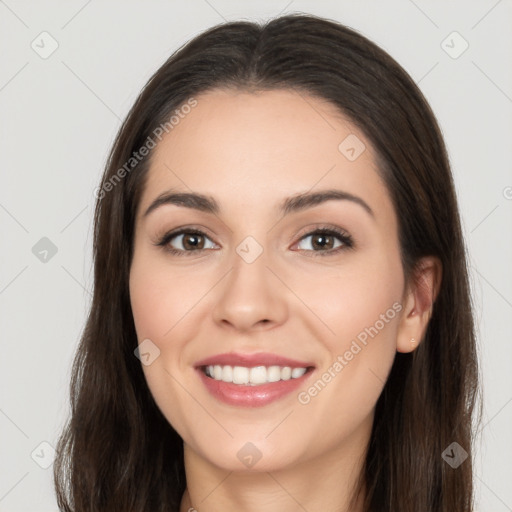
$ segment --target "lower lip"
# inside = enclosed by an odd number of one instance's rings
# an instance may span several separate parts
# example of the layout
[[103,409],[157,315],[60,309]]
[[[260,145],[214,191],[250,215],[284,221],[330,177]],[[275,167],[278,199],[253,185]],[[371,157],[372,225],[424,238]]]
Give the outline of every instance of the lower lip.
[[312,372],[311,368],[301,377],[253,386],[234,384],[216,380],[207,376],[201,369],[197,369],[202,380],[209,392],[217,399],[227,404],[244,407],[261,407],[284,397],[302,385]]

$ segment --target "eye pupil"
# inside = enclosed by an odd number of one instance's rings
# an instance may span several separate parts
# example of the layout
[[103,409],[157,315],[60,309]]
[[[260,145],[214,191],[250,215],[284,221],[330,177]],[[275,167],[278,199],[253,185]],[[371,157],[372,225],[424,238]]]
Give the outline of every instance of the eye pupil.
[[[189,235],[184,235],[183,240],[183,246],[186,248],[197,248],[202,249],[204,245],[204,240],[203,238],[202,243],[198,243],[196,239],[201,238],[201,235],[195,234],[187,234]],[[196,240],[190,244],[189,243],[190,240]]]
[[[331,243],[333,237],[329,235],[321,234],[320,234],[315,237],[313,237],[313,246],[319,247],[324,249],[327,244],[328,246],[328,242],[326,242],[326,240],[331,239]],[[316,242],[319,240],[323,240],[323,243],[317,244]]]

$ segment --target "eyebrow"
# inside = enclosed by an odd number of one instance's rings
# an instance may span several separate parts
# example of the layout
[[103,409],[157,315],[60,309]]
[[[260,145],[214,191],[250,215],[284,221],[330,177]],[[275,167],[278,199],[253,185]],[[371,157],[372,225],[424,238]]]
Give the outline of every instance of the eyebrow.
[[[295,195],[287,198],[278,206],[278,210],[283,216],[310,208],[331,200],[347,200],[355,203],[361,206],[371,216],[375,219],[375,214],[371,208],[362,198],[341,190],[333,189],[329,189],[311,193],[304,193]],[[143,217],[147,217],[150,213],[163,205],[171,204],[217,215],[222,210],[214,197],[203,195],[204,194],[167,191],[156,198],[150,205],[144,213]]]

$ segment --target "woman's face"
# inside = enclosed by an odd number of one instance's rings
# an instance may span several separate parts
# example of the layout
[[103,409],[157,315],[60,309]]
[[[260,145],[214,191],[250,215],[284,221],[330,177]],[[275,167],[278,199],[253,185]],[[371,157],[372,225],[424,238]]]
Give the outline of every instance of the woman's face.
[[[130,276],[130,295],[145,377],[157,405],[196,457],[227,470],[273,470],[342,456],[356,457],[370,436],[374,408],[392,365],[396,351],[404,288],[396,216],[390,197],[376,170],[372,148],[361,132],[325,101],[286,90],[250,94],[215,90],[196,97],[197,104],[184,113],[153,150],[148,180],[137,211],[134,254]],[[155,199],[170,193],[201,194],[216,204],[217,210],[206,200],[162,201],[154,206]],[[355,198],[336,199],[296,200],[299,195],[319,194],[332,190]],[[182,231],[173,236],[165,238],[166,233]]]

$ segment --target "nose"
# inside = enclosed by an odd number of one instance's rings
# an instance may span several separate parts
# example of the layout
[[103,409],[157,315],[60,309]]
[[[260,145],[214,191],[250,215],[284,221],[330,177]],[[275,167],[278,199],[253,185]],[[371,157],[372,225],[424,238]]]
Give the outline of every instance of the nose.
[[232,260],[232,267],[228,274],[216,288],[218,288],[218,299],[213,310],[214,321],[223,327],[228,327],[239,332],[249,332],[253,330],[270,329],[286,321],[288,310],[289,291],[279,278],[275,268],[270,268],[264,251],[259,257],[250,263],[236,253]]

